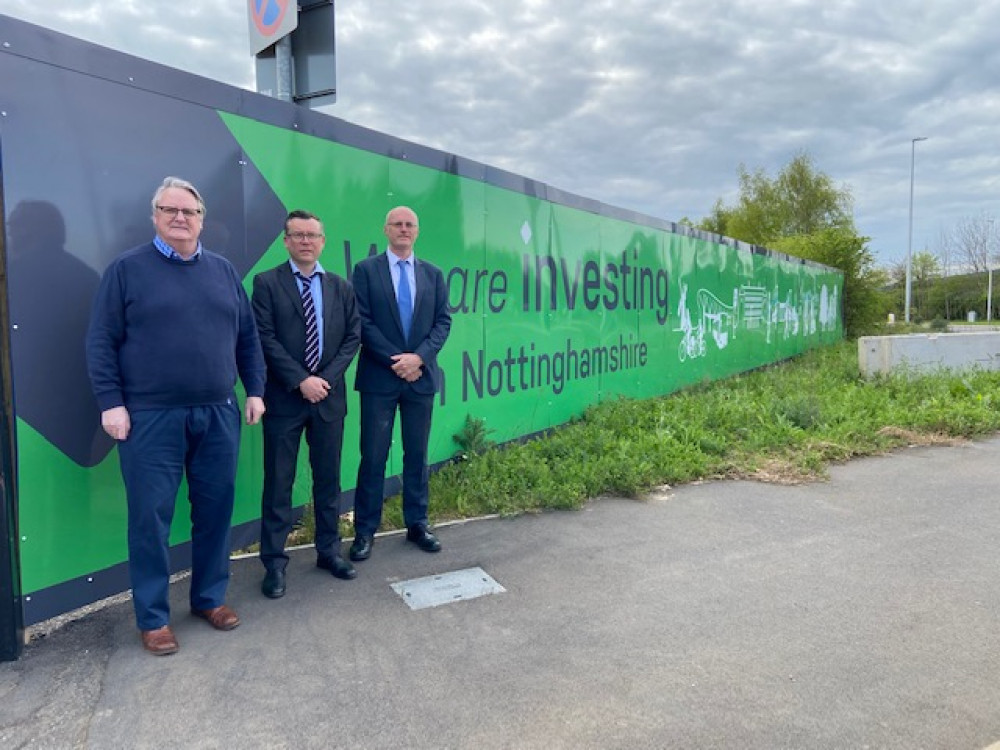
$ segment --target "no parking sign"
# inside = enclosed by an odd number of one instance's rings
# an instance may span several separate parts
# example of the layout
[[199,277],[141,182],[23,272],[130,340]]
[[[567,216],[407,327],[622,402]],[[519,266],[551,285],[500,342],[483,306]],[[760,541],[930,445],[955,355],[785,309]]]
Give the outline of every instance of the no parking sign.
[[249,35],[251,54],[256,55],[272,45],[296,29],[298,22],[297,0],[248,0],[249,26]]

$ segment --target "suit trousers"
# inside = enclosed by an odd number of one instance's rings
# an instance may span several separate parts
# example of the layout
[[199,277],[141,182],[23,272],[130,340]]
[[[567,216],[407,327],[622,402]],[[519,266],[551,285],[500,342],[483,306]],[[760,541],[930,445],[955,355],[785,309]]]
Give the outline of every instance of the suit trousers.
[[289,559],[284,547],[293,522],[292,493],[302,436],[304,431],[308,448],[312,478],[315,521],[315,546],[318,557],[340,554],[340,536],[339,532],[341,451],[343,438],[343,416],[338,416],[329,422],[323,420],[316,405],[304,402],[301,412],[294,416],[264,414],[263,421],[264,451],[264,484],[262,500],[260,559],[267,570],[284,570]]
[[407,383],[398,393],[360,392],[361,420],[360,442],[361,458],[355,495],[355,527],[358,535],[370,536],[376,532],[381,522],[384,494],[384,480],[397,408],[400,416],[403,451],[403,516],[406,527],[427,522],[429,500],[427,455],[433,405],[435,394],[416,393]]
[[156,629],[169,623],[170,530],[182,477],[186,475],[191,516],[191,561],[190,606],[195,609],[210,609],[224,604],[229,578],[230,530],[233,510],[240,427],[240,411],[234,400],[225,404],[135,411],[130,414],[131,428],[128,439],[118,444],[120,463],[127,496],[129,566],[137,624],[141,630]]

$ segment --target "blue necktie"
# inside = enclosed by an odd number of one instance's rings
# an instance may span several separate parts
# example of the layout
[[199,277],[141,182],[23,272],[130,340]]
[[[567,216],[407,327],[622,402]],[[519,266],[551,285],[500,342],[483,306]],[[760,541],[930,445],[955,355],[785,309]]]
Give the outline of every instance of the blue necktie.
[[315,373],[319,364],[319,340],[315,306],[311,292],[311,277],[307,278],[301,274],[295,273],[302,283],[300,291],[306,325],[305,366],[311,374]]
[[401,320],[405,336],[408,340],[411,325],[413,308],[411,292],[407,271],[410,261],[404,260],[399,262],[399,276],[397,300]]

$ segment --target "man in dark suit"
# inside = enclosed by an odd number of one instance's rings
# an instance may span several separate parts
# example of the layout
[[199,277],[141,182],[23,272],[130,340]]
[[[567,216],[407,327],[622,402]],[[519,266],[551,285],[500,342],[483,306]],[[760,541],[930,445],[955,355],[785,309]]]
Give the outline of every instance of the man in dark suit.
[[324,270],[318,261],[324,247],[323,225],[315,214],[295,209],[286,218],[284,240],[290,261],[254,277],[252,303],[267,367],[267,379],[264,400],[267,409],[263,423],[264,445],[264,484],[262,502],[260,558],[266,570],[261,591],[271,599],[285,595],[288,556],[283,549],[292,525],[292,492],[301,437],[305,430],[312,472],[317,566],[331,572],[336,577],[347,580],[357,577],[353,566],[341,557],[339,532],[340,466],[344,419],[347,412],[344,375],[360,343],[359,320],[354,292],[345,279]]
[[387,252],[364,259],[355,266],[352,277],[361,321],[361,349],[355,383],[361,402],[360,464],[355,495],[355,538],[350,550],[350,560],[361,561],[370,557],[375,533],[381,521],[384,493],[384,478],[396,412],[400,414],[403,451],[403,512],[408,539],[426,552],[438,552],[442,546],[428,526],[428,470],[427,453],[434,397],[442,382],[437,357],[449,334],[451,323],[444,277],[440,269],[412,254],[419,231],[418,216],[409,208],[402,206],[390,209],[383,228],[389,243]]

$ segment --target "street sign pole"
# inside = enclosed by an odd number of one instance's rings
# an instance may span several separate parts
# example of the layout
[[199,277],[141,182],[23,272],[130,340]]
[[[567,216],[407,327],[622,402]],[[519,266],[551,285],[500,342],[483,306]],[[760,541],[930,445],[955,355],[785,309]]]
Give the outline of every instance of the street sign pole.
[[292,58],[292,43],[290,35],[286,35],[275,44],[275,63],[276,89],[275,94],[276,98],[289,102],[293,102],[294,90],[293,65]]
[[257,58],[257,85],[258,91],[289,102],[293,101],[294,85],[291,42],[290,35],[298,26],[298,6],[296,0],[247,0],[250,52]]
[[332,0],[315,0],[296,5],[293,0],[248,0],[250,43],[251,52],[255,57],[257,91],[265,95],[315,108],[336,103],[336,70],[334,16],[334,4]]

